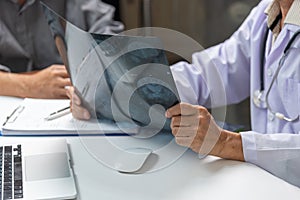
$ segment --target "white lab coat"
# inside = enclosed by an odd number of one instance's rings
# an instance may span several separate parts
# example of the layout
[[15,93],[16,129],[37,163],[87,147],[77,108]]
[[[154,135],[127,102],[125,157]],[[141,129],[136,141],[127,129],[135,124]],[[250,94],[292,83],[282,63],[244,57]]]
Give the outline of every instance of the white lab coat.
[[[265,169],[275,175],[291,183],[300,187],[300,122],[290,123],[277,118],[266,108],[258,108],[252,102],[254,90],[260,90],[261,53],[260,49],[265,34],[267,17],[264,12],[272,0],[263,0],[250,14],[242,25],[233,35],[230,39],[219,45],[193,55],[193,63],[189,64],[185,62],[181,62],[172,66],[171,68],[182,102],[203,105],[209,107],[214,107],[229,104],[237,103],[250,96],[251,98],[251,109],[252,131],[241,133],[242,137],[244,157],[246,161],[257,165]],[[269,95],[269,100],[272,110],[276,112],[280,112],[292,118],[300,114],[300,38],[299,36],[293,44],[274,84]],[[265,89],[269,88],[271,81],[278,66],[279,61],[287,44],[295,32],[299,30],[299,26],[292,24],[285,24],[274,45],[271,48],[272,33],[269,34],[266,45],[264,73]],[[210,95],[212,97],[209,102]]]

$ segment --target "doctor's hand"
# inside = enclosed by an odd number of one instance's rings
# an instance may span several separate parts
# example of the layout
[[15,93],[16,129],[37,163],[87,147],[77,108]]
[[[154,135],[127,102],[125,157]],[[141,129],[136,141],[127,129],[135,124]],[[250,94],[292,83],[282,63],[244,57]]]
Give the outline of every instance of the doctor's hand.
[[70,79],[66,69],[65,66],[61,65],[53,65],[45,69],[39,71],[35,71],[22,74],[23,76],[24,88],[25,88],[23,97],[39,98],[56,99],[67,98],[67,96],[65,87],[71,85]]
[[166,111],[166,117],[172,119],[171,124],[172,133],[175,137],[176,141],[179,145],[191,148],[195,152],[203,155],[207,154],[217,156],[222,158],[229,159],[244,161],[242,146],[242,142],[240,134],[224,130],[217,125],[214,120],[212,116],[207,109],[201,106],[192,105],[185,103],[180,103]]
[[80,98],[78,96],[75,91],[75,88],[73,87],[69,87],[67,90],[67,96],[69,97],[70,101],[70,105],[72,114],[74,118],[81,120],[89,120],[91,117],[89,111],[83,107],[82,107]]

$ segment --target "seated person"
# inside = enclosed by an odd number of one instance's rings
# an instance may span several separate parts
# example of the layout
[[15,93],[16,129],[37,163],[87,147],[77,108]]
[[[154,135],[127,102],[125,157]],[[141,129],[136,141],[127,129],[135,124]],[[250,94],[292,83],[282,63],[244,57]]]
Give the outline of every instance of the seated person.
[[[65,87],[71,85],[68,73],[63,65],[47,23],[40,4],[38,0],[2,0],[0,3],[0,83],[0,95],[37,98],[66,98],[66,92]],[[64,10],[64,16],[79,27],[86,31],[101,33],[117,33],[123,30],[123,25],[112,20],[114,11],[113,7],[98,0],[87,0],[83,1],[75,0],[70,0],[64,1],[56,1],[56,9],[60,10]]]

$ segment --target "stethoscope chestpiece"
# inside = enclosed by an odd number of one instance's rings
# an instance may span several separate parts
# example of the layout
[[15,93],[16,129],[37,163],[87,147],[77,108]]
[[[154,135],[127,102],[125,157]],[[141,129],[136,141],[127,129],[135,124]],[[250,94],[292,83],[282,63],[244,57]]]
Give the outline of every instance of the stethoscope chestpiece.
[[253,95],[253,103],[254,103],[256,107],[264,109],[267,108],[266,103],[264,99],[264,91],[259,90],[255,90],[254,94]]

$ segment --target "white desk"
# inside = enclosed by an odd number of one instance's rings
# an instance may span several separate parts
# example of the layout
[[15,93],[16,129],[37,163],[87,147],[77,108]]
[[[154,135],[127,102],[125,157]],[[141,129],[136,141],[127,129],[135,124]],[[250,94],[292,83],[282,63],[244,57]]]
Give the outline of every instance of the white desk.
[[[105,166],[91,156],[86,150],[80,138],[76,137],[70,137],[66,139],[70,145],[71,153],[73,160],[79,195],[78,199],[85,200],[101,199],[110,200],[141,200],[139,199],[148,200],[187,200],[200,199],[217,200],[222,199],[229,200],[267,200],[265,199],[280,200],[284,199],[293,200],[300,200],[300,189],[289,184],[275,177],[261,169],[250,164],[232,161],[218,159],[213,157],[208,157],[203,160],[199,160],[196,154],[190,151],[185,152],[183,156],[171,165],[161,170],[152,173],[148,173],[140,175],[133,175],[121,174]],[[21,101],[13,98],[0,97],[0,123],[4,120],[7,114]],[[36,140],[41,138],[28,137],[24,138],[2,137],[1,140]],[[160,143],[169,136],[163,135],[155,138],[151,141],[155,146],[155,142]],[[109,138],[112,142],[121,143],[128,140],[124,137]],[[92,140],[95,138],[85,138],[84,139]],[[104,140],[105,138],[98,138],[98,140]]]

